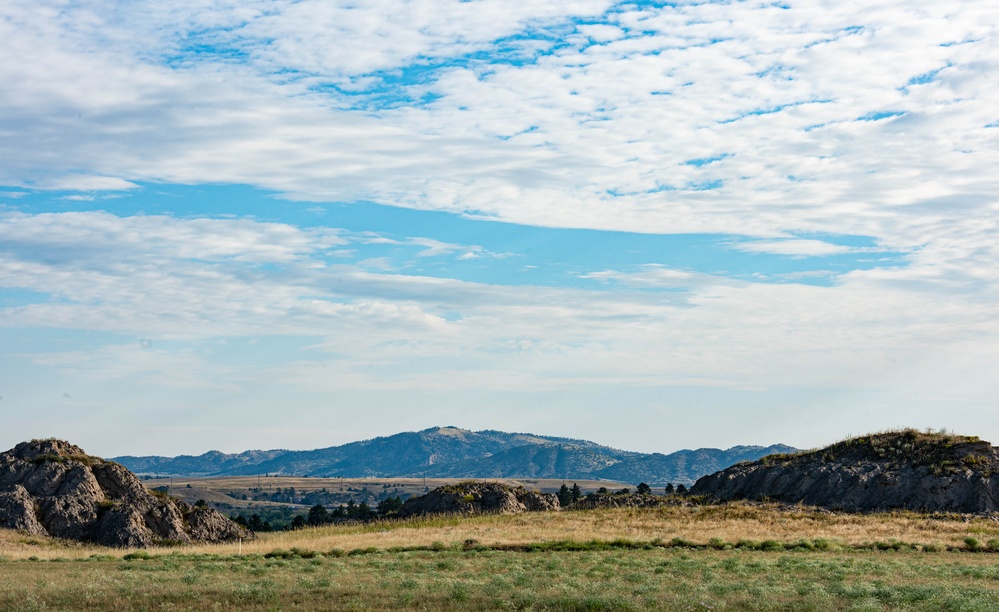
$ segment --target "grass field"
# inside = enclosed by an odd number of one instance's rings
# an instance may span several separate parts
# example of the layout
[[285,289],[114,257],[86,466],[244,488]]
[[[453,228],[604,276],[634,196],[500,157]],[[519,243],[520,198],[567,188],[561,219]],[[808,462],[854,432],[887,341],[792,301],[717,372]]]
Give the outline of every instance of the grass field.
[[885,610],[999,610],[999,533],[999,523],[983,518],[905,513],[858,515],[740,504],[713,506],[578,511],[507,516],[437,517],[389,523],[327,527],[263,535],[256,541],[233,545],[127,551],[75,545],[0,530],[0,610],[67,609],[452,609],[536,609],[569,610],[634,609]]

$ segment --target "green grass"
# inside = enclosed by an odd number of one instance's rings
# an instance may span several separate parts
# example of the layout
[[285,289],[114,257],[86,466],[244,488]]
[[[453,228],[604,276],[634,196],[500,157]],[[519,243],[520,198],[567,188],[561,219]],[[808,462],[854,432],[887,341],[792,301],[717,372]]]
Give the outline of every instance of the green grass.
[[0,561],[0,610],[184,610],[365,609],[489,610],[496,609],[567,610],[633,610],[656,609],[703,610],[999,610],[999,569],[994,555],[963,552],[928,553],[905,549],[827,551],[771,545],[738,548],[718,542],[706,547],[659,546],[625,542],[596,546],[584,543],[498,549],[476,546],[387,551],[377,549],[350,551],[279,550],[267,555],[225,555],[168,553],[111,558],[105,555],[83,560]]

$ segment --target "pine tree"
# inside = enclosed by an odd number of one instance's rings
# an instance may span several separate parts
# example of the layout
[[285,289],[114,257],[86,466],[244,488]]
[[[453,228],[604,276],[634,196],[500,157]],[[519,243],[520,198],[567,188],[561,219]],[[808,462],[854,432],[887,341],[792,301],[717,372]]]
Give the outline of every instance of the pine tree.
[[566,507],[572,503],[572,494],[570,490],[565,483],[563,483],[557,494],[561,507]]
[[573,488],[572,486],[571,491],[572,501],[575,502],[579,501],[582,497],[582,493],[581,489],[577,483],[574,483]]
[[665,488],[664,494],[668,496],[673,495],[674,495],[675,491],[673,483],[668,483]]
[[310,509],[308,516],[308,524],[315,526],[329,522],[329,518],[328,513],[324,506],[317,504]]

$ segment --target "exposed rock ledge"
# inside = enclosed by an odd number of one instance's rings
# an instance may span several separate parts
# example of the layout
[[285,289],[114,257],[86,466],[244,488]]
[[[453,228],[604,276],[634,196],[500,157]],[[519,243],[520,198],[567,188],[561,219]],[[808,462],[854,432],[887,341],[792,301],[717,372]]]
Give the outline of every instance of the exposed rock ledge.
[[137,477],[121,465],[88,455],[80,448],[65,441],[51,439],[25,442],[0,455],[0,527],[20,530],[33,535],[46,535],[116,547],[144,547],[160,543],[224,542],[253,536],[214,509],[193,507],[179,500],[154,494],[146,490]]
[[798,503],[848,511],[865,511],[901,509],[966,513],[989,513],[999,511],[999,449],[976,437],[948,435],[905,430],[849,439],[823,449],[791,455],[772,455],[753,462],[743,463],[698,479],[690,493],[724,501],[736,499],[769,500],[790,503]]
[[520,513],[530,511],[557,511],[561,509],[557,495],[528,491],[521,487],[513,488],[495,483],[484,483],[468,482],[438,488],[422,496],[407,500],[400,512],[402,517],[429,514],[455,514],[498,513]]

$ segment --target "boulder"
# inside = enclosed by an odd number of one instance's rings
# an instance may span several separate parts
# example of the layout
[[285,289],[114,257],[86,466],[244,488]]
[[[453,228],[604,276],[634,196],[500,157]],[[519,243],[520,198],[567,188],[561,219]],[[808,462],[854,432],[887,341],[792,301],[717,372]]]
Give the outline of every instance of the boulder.
[[87,455],[81,448],[64,441],[51,439],[25,442],[0,455],[0,527],[22,530],[26,533],[85,541],[113,547],[144,547],[156,544],[185,544],[197,542],[222,542],[253,537],[250,533],[213,509],[192,507],[182,501],[147,491],[135,475],[120,465]]
[[14,485],[10,490],[0,493],[0,528],[13,529],[33,535],[47,535],[46,530],[39,521],[35,512],[34,501],[22,485]]

